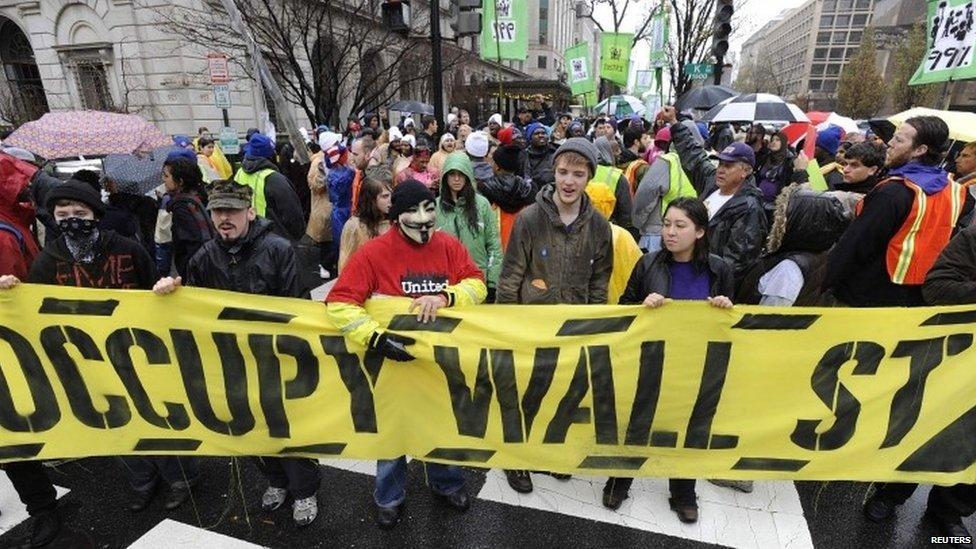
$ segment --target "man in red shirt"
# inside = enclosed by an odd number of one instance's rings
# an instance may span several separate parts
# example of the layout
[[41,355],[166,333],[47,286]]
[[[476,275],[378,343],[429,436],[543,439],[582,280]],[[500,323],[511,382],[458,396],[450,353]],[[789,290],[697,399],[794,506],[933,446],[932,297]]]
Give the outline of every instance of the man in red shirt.
[[[370,241],[352,255],[327,298],[328,316],[349,341],[374,350],[394,361],[409,361],[415,358],[407,348],[415,340],[384,331],[362,306],[373,295],[408,297],[414,298],[409,310],[418,312],[418,321],[432,321],[441,307],[474,305],[483,302],[487,293],[483,274],[474,263],[465,247],[454,237],[443,232],[435,232],[435,197],[425,185],[415,180],[407,180],[397,186],[392,195],[389,215],[395,228]],[[395,460],[378,460],[374,497],[377,507],[377,524],[383,528],[391,528],[399,522],[405,495],[407,464],[404,456]],[[427,481],[434,493],[442,497],[447,504],[462,512],[467,510],[469,502],[463,473],[459,467],[424,463]]]

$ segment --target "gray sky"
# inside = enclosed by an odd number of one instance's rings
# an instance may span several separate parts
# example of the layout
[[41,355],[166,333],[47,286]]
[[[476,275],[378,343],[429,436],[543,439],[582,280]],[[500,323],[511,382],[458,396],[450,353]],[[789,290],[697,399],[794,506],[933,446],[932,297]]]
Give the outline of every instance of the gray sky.
[[[803,4],[807,0],[737,0],[735,16],[733,20],[735,24],[730,45],[730,49],[738,54],[743,42],[756,31],[780,12]],[[659,0],[632,0],[621,32],[633,32],[643,20],[642,15],[652,6],[657,4]],[[637,45],[632,53],[632,59],[638,60],[633,66],[634,70],[646,67],[648,52],[645,42]],[[595,12],[596,19],[601,22],[608,31],[612,31],[613,19],[609,7],[602,3]]]

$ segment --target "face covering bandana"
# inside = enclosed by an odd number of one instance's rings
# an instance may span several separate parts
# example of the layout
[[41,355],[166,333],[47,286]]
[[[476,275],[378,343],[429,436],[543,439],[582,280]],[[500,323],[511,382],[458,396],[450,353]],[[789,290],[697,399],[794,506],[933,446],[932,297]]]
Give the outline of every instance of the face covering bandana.
[[399,215],[398,222],[400,228],[404,235],[419,244],[425,244],[429,241],[434,230],[436,215],[435,204],[433,201],[425,200],[418,205]]
[[83,219],[75,217],[58,220],[58,225],[61,231],[65,236],[65,240],[69,251],[75,260],[82,263],[91,263],[95,256],[94,248],[98,238],[97,221],[90,219]]

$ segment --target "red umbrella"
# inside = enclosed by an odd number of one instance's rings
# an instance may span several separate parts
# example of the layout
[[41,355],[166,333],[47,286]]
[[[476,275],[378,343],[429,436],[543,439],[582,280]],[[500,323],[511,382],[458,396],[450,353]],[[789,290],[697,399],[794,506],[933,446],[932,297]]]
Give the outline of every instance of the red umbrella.
[[796,146],[799,141],[805,137],[808,128],[811,124],[804,122],[796,122],[787,125],[780,130],[787,136],[788,143],[792,146]]
[[83,156],[101,156],[109,154],[129,154],[137,152],[149,152],[154,148],[170,144],[170,139],[157,128],[139,116],[96,111],[47,112],[38,120],[23,124],[3,142],[7,145],[23,148],[47,159],[56,159]]
[[831,112],[813,111],[811,112],[807,112],[806,114],[812,124],[818,125],[826,121],[828,117],[832,114]]

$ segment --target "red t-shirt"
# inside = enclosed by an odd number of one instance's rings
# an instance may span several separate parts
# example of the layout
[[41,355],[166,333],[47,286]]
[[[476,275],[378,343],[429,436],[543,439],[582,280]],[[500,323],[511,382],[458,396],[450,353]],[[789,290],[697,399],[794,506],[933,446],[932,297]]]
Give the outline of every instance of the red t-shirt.
[[397,228],[393,227],[384,234],[368,242],[351,256],[335,285],[325,300],[329,302],[341,302],[361,305],[373,295],[412,297],[437,294],[465,279],[472,278],[484,279],[484,275],[475,264],[464,246],[454,237],[442,231],[435,231],[427,244],[420,245],[409,239]]

